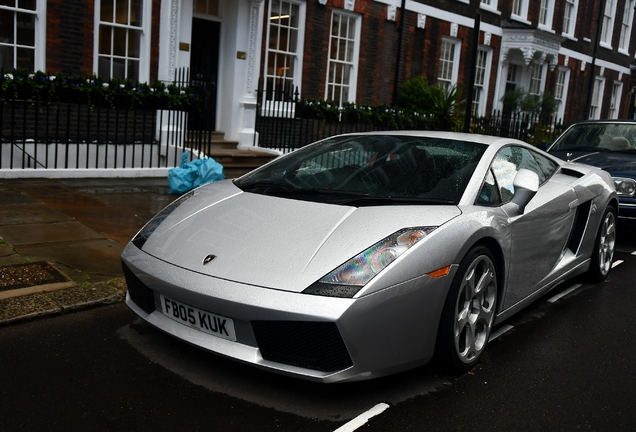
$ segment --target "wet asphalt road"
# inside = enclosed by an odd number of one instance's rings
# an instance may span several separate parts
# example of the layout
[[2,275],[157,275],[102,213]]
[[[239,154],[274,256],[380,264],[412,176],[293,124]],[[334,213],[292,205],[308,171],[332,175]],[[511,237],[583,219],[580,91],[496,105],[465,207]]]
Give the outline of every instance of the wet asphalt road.
[[555,302],[548,301],[561,290],[557,289],[505,323],[514,327],[490,344],[480,364],[469,374],[452,378],[437,375],[426,367],[374,381],[326,386],[281,377],[211,355],[178,342],[152,329],[121,304],[0,328],[0,431],[124,430],[279,431],[332,431],[382,401],[390,407],[358,430],[371,431],[507,430],[633,430],[636,419],[636,356],[634,349],[636,338],[636,284],[634,277],[636,241],[622,228],[622,241],[615,259],[624,261],[614,268],[607,283],[592,285],[581,278],[571,282],[583,286]]

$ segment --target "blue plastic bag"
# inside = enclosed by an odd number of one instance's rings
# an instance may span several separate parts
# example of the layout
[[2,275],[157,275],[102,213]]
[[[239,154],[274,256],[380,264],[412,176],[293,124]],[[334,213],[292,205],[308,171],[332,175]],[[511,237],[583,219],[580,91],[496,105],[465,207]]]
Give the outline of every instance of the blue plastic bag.
[[226,177],[223,172],[223,166],[212,158],[196,159],[187,163],[188,153],[186,150],[182,155],[182,162],[180,166],[169,170],[168,175],[168,180],[170,188],[169,194],[181,195],[199,186],[216,181],[222,180]]

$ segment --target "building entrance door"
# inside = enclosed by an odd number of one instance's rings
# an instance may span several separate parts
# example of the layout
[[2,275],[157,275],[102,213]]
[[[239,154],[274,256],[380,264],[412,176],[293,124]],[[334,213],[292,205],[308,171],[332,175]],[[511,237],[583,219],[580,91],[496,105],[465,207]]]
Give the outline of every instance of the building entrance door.
[[190,71],[190,85],[196,88],[203,98],[202,109],[198,112],[191,113],[189,117],[189,130],[212,131],[216,130],[217,83],[219,56],[220,23],[193,17],[192,28]]

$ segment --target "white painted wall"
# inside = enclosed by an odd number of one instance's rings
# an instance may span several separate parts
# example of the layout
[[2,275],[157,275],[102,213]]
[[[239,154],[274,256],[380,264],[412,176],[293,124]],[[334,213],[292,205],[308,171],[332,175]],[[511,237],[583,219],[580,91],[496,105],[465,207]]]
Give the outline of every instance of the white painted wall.
[[[216,122],[218,130],[225,132],[225,138],[238,141],[241,147],[251,147],[254,141],[254,125],[256,109],[256,91],[260,61],[260,51],[262,43],[262,25],[264,4],[264,0],[226,0],[221,2],[220,25],[219,70],[217,84],[217,115]],[[159,49],[159,68],[158,79],[166,81],[174,79],[174,68],[188,67],[190,63],[190,51],[179,50],[179,43],[191,44],[191,26],[193,14],[192,0],[163,0],[161,4],[161,23]],[[245,58],[238,58],[238,52],[245,54]]]

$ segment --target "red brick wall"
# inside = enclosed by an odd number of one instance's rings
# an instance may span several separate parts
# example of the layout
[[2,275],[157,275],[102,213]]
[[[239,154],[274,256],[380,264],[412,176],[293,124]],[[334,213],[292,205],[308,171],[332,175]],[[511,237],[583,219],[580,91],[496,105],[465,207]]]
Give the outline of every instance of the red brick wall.
[[[396,21],[387,21],[387,4],[369,0],[356,0],[354,12],[361,15],[360,55],[358,62],[356,102],[368,104],[391,104],[393,100],[401,9],[397,10]],[[417,28],[417,14],[407,10],[405,17],[401,64],[398,83],[402,83],[422,74],[432,84],[437,84],[441,38],[450,34],[450,23],[427,16],[425,29]],[[304,44],[302,79],[302,97],[324,98],[327,71],[329,34],[332,10],[344,8],[344,0],[329,0],[326,6],[322,6],[316,1],[306,1],[306,28]],[[584,71],[580,71],[581,61],[570,58],[568,66],[571,70],[565,117],[566,123],[587,118],[586,106],[590,77],[601,72],[598,66],[594,74],[589,62]],[[591,57],[596,37],[596,19],[600,0],[579,1],[575,34],[576,40],[566,39],[561,43],[563,47]],[[454,0],[428,0],[422,2],[472,19],[478,11],[481,15],[482,27],[480,43],[484,42],[484,23],[500,27],[504,21],[514,24],[525,25],[510,19],[511,2],[501,0],[498,4],[499,14],[479,8],[479,0],[473,0],[468,4]],[[462,98],[467,96],[463,89],[471,73],[470,67],[472,52],[472,29],[460,25],[457,36],[462,42],[458,79],[458,85],[462,91]],[[600,47],[597,51],[597,59],[620,65],[629,65],[630,57],[617,52],[621,18],[624,10],[624,0],[619,0],[616,12],[616,21],[613,33],[612,50]],[[491,34],[490,47],[492,51],[492,58],[486,112],[491,112],[500,102],[494,99],[498,73],[502,59],[500,59],[501,37]],[[611,95],[611,85],[619,78],[619,74],[608,69],[605,73],[606,84],[601,116],[607,116]],[[562,31],[564,8],[564,0],[556,0],[552,27],[558,36]],[[630,76],[626,73],[622,75],[623,90],[620,116],[626,116]],[[537,28],[539,2],[531,2],[527,19],[533,23],[529,28]],[[558,69],[547,72],[545,91],[554,92]],[[632,35],[630,53],[636,45],[636,35]],[[263,36],[266,41],[267,21],[266,17]],[[563,65],[564,57],[560,56],[559,65]],[[263,61],[266,52],[263,48]],[[268,7],[269,1],[263,4]]]
[[159,39],[161,25],[160,20],[161,4],[161,0],[153,0],[152,11],[152,19],[151,42],[150,65],[150,82],[152,83],[156,81],[158,77]]
[[[47,7],[46,72],[59,72],[77,75],[87,75],[93,73],[94,38],[94,22],[95,16],[94,1],[86,0],[48,0]],[[158,72],[160,17],[161,0],[153,0],[150,63],[150,82],[156,81]]]
[[94,18],[94,2],[83,0],[48,0],[47,5],[46,72],[58,72],[76,74],[92,74],[93,62]]

